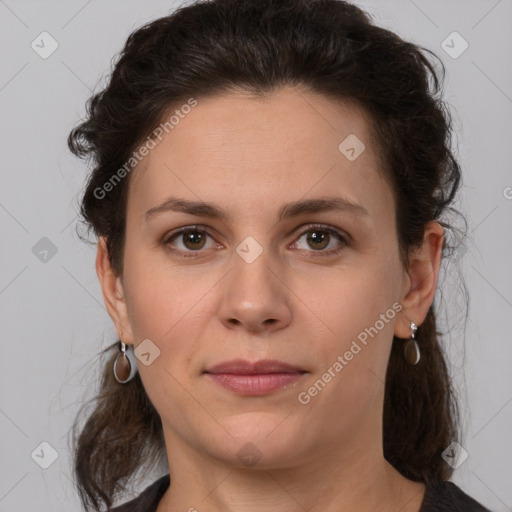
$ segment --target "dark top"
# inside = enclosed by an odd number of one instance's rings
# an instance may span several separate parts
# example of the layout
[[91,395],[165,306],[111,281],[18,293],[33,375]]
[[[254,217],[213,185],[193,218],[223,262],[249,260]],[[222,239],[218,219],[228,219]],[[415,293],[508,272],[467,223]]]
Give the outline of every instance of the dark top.
[[[441,480],[437,480],[429,483],[426,488],[423,502],[419,512],[491,512],[462,491],[458,486],[451,482]],[[111,512],[155,512],[159,502],[170,485],[170,475],[166,474],[150,485],[136,498],[122,505],[111,510]]]

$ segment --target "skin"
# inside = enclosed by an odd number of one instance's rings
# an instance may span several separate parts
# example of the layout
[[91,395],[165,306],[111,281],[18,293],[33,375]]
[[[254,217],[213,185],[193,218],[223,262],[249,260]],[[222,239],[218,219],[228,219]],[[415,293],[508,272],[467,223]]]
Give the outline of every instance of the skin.
[[[404,269],[399,259],[392,190],[380,171],[376,151],[369,133],[369,118],[358,107],[288,86],[262,100],[237,91],[198,100],[198,105],[156,146],[132,172],[128,203],[123,276],[116,274],[110,264],[104,238],[99,240],[96,266],[106,304],[121,340],[136,347],[146,338],[156,345],[161,353],[149,366],[137,363],[144,386],[162,421],[172,484],[158,505],[158,512],[194,510],[203,511],[371,511],[418,512],[424,495],[425,485],[405,479],[382,457],[382,417],[385,374],[393,337],[410,338],[410,321],[421,325],[434,298],[441,258],[443,229],[436,221],[427,224],[422,245],[410,255],[410,267]],[[210,365],[235,358],[282,360],[308,370],[297,384],[262,396],[240,396],[211,382],[203,373]],[[307,391],[350,346],[357,335],[374,324],[396,302],[403,307],[306,406],[297,401],[298,392]],[[338,211],[315,212],[280,221],[277,213],[285,202],[336,195],[366,207],[369,215],[361,217]],[[225,220],[169,211],[145,220],[145,211],[163,202],[171,194],[185,199],[208,201],[226,209],[230,216]],[[351,236],[349,244],[344,246],[334,234],[323,243],[308,241],[309,223],[336,229]],[[199,224],[210,235],[191,244],[180,235],[165,247],[164,236],[179,228]],[[349,161],[337,148],[348,134],[356,134],[367,148],[355,161]],[[262,247],[262,253],[250,264],[235,249],[249,235]],[[257,447],[260,459],[249,468],[236,455],[249,442]],[[341,248],[338,254],[318,256],[332,248]],[[169,246],[189,254],[190,258],[171,251]]]

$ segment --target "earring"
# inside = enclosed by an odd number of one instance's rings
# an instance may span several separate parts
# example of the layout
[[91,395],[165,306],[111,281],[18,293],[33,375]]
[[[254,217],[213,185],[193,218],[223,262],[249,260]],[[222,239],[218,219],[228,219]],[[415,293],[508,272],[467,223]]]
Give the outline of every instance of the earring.
[[419,362],[420,358],[420,352],[418,344],[415,339],[415,334],[417,330],[417,327],[415,323],[411,322],[410,326],[411,330],[411,335],[409,340],[405,343],[404,352],[405,358],[408,363],[415,365]]
[[115,378],[120,384],[124,384],[132,380],[137,372],[137,367],[134,355],[128,349],[126,344],[120,340],[120,352],[114,361],[113,372]]

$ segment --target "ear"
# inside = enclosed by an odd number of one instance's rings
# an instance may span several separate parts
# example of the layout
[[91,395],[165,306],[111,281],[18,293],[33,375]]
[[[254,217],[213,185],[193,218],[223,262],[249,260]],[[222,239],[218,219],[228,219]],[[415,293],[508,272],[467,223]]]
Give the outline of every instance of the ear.
[[406,276],[401,303],[403,308],[399,315],[395,324],[394,334],[399,338],[408,339],[411,334],[410,323],[414,322],[417,326],[421,326],[425,319],[429,309],[433,302],[436,290],[439,271],[441,262],[444,239],[444,229],[438,222],[432,221],[426,225],[422,245],[411,254],[409,260],[409,268],[405,270]]
[[98,244],[96,263],[96,270],[102,290],[104,301],[110,316],[114,322],[119,339],[128,344],[133,344],[133,339],[131,327],[129,323],[122,279],[115,271],[111,265],[110,261],[105,237],[100,237]]

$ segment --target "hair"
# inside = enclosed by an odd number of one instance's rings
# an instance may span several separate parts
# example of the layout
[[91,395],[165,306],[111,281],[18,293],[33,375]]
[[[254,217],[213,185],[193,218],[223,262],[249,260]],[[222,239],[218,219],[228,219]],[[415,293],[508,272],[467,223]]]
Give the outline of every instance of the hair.
[[[288,85],[361,106],[369,115],[371,131],[383,171],[394,192],[398,243],[401,261],[407,267],[409,251],[421,245],[426,224],[434,219],[450,232],[455,227],[440,219],[448,210],[458,213],[451,205],[461,182],[461,170],[451,150],[452,119],[441,95],[446,68],[434,53],[374,24],[370,14],[343,0],[217,0],[193,2],[132,32],[117,59],[105,88],[87,100],[87,117],[69,133],[68,146],[76,156],[91,158],[94,167],[88,178],[80,209],[84,223],[98,237],[105,236],[111,266],[122,276],[128,189],[132,176],[123,179],[101,200],[95,193],[130,159],[134,150],[147,138],[169,110],[190,100],[242,90],[262,97]],[[407,363],[403,356],[403,341],[393,340],[386,376],[383,418],[383,447],[385,459],[407,478],[428,483],[432,478],[448,479],[453,471],[440,456],[445,448],[459,436],[458,409],[436,323],[433,303],[415,336],[423,355],[416,367]],[[112,367],[118,342],[101,352],[110,354],[102,376],[99,395],[94,398],[95,407],[78,433],[78,416],[73,426],[74,470],[80,498],[86,510],[99,511],[103,503],[109,510],[117,493],[140,467],[152,467],[165,450],[160,417],[147,396],[139,375],[123,386],[113,378]],[[453,248],[444,237],[443,262]],[[439,70],[430,57],[439,60]]]

